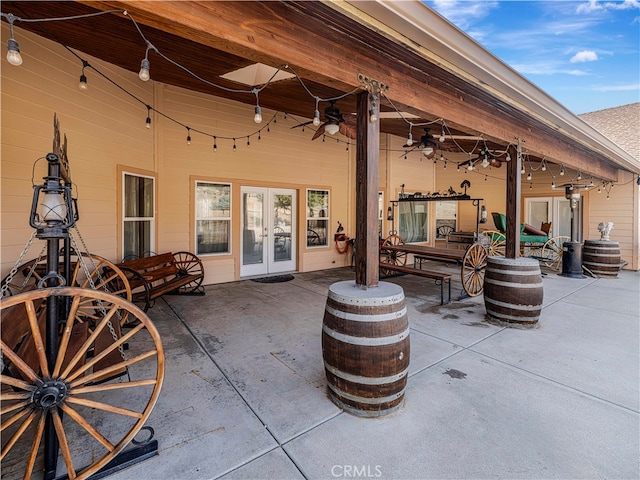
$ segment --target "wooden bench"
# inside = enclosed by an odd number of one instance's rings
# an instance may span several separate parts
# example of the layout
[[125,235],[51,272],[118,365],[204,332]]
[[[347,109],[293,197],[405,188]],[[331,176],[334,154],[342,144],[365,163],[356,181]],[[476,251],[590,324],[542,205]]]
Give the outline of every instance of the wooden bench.
[[173,253],[169,252],[135,259],[116,264],[123,272],[129,281],[132,293],[132,302],[144,304],[143,308],[145,312],[152,306],[155,299],[166,294],[204,294],[204,290],[201,286],[204,278],[204,271],[202,263],[198,257],[188,252],[181,252]]
[[396,271],[394,272],[409,274],[433,279],[436,281],[436,285],[439,285],[441,290],[441,305],[445,304],[444,297],[444,288],[445,282],[448,286],[448,299],[446,303],[450,303],[451,299],[451,280],[453,276],[452,274],[425,270],[408,266],[403,266],[385,263],[380,265],[380,270],[383,271]]

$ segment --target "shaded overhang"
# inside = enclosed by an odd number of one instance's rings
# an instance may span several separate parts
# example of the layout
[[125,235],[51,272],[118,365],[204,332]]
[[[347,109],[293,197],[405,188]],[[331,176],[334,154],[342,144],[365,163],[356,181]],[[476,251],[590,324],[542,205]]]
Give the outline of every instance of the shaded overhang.
[[[574,115],[420,1],[269,1],[141,1],[3,2],[2,11],[30,17],[54,17],[115,9],[126,10],[157,48],[204,77],[220,79],[223,73],[258,62],[275,67],[289,64],[319,97],[334,97],[362,87],[358,74],[375,79],[390,87],[386,94],[397,109],[417,115],[416,122],[444,120],[454,133],[484,137],[492,149],[520,143],[531,161],[546,159],[607,181],[617,181],[618,168],[640,174],[640,162]],[[15,24],[133,72],[138,72],[145,46],[132,30],[131,21],[119,12],[81,21],[40,24]],[[260,103],[264,107],[310,118],[314,101],[291,79],[271,85],[260,94]],[[221,92],[199,82],[181,70],[152,58],[152,80],[252,104],[256,97]],[[409,130],[405,121],[385,118],[380,121],[380,131],[405,138]],[[340,100],[343,112],[355,112],[355,94]],[[382,101],[381,108],[391,111]]]

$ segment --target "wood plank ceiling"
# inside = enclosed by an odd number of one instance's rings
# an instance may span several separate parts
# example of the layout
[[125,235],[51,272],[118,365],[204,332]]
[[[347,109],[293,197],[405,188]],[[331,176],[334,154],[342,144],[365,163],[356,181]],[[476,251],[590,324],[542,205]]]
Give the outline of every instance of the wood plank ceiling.
[[[385,83],[389,88],[387,95],[398,109],[419,116],[411,122],[418,123],[444,119],[453,135],[484,136],[490,149],[502,150],[517,138],[524,139],[533,162],[544,157],[550,162],[560,163],[605,180],[616,180],[618,171],[604,155],[574,141],[563,132],[494,97],[482,88],[458,77],[419,55],[405,45],[393,41],[319,1],[282,2],[232,1],[209,2],[119,1],[48,2],[7,1],[2,3],[2,11],[24,18],[45,18],[80,15],[110,9],[126,10],[136,21],[147,39],[162,53],[203,78],[230,89],[237,89],[239,84],[220,78],[225,73],[258,62],[277,67],[287,64],[294,69],[313,93],[323,98],[336,97],[361,86],[356,76],[360,73]],[[16,22],[16,27],[23,28],[133,72],[138,72],[146,47],[130,18],[119,12],[76,20],[39,23]],[[271,83],[259,96],[261,107],[312,118],[315,103],[296,78]],[[255,105],[255,95],[222,91],[202,82],[151,52],[149,56],[152,80]],[[381,119],[380,132],[406,137],[409,129],[403,119]],[[356,95],[348,95],[336,104],[342,112],[356,112]],[[457,140],[467,152],[477,144],[472,140]],[[450,141],[439,146],[446,151],[458,151],[458,147]],[[436,123],[432,132],[437,138],[442,127]],[[393,111],[391,107],[382,100],[381,111]],[[416,139],[424,132],[416,127],[413,132]]]

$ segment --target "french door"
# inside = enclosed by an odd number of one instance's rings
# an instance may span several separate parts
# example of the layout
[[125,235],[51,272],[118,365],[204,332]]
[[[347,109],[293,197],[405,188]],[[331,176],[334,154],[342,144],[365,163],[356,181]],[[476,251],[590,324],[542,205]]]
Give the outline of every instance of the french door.
[[[571,214],[570,201],[564,197],[553,196],[553,197],[527,198],[525,204],[525,213],[526,223],[540,228],[541,222],[552,222],[551,236],[571,236]],[[582,226],[582,202],[580,201],[574,214],[578,220],[578,230],[575,234],[577,240],[580,241]]]
[[243,186],[241,190],[241,277],[293,271],[297,270],[296,259],[296,227],[295,223],[296,215],[296,190]]

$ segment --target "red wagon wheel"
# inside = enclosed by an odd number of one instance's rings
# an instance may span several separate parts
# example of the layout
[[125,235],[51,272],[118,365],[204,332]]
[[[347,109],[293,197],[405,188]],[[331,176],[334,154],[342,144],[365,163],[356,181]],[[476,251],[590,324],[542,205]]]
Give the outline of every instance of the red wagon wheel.
[[[36,290],[3,298],[0,302],[2,372],[1,379],[2,448],[0,457],[3,467],[3,477],[29,479],[34,471],[43,466],[45,426],[49,418],[59,445],[60,467],[64,464],[68,478],[85,479],[103,467],[131,442],[147,420],[157,400],[164,378],[164,352],[158,332],[152,322],[139,308],[120,297],[95,290],[72,287],[57,287]],[[58,351],[54,363],[50,366],[44,343],[48,297],[71,299],[69,313],[59,320]],[[131,328],[121,335],[116,318],[126,312]],[[99,305],[101,314],[87,316],[82,305]]]
[[203,265],[200,259],[192,253],[184,251],[174,253],[175,264],[178,268],[178,276],[189,275],[193,275],[197,277],[191,282],[178,288],[179,293],[191,293],[197,290],[203,282],[204,278],[204,270]]
[[478,244],[472,244],[467,250],[463,258],[462,273],[462,282],[465,292],[471,297],[479,295],[483,290],[484,280],[488,254],[488,250],[485,246]]
[[400,246],[405,244],[405,240],[396,234],[392,234],[385,239],[380,247],[379,261],[380,267],[380,272],[386,276],[395,272],[384,268],[384,264],[400,266],[406,265],[407,259],[407,253],[387,249],[384,247],[393,246]]

